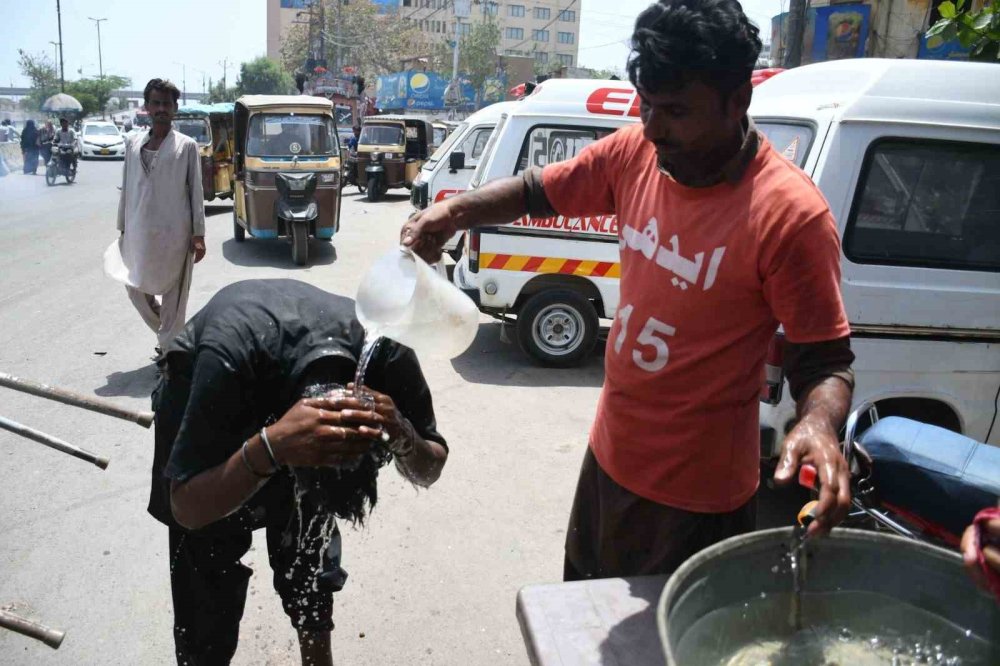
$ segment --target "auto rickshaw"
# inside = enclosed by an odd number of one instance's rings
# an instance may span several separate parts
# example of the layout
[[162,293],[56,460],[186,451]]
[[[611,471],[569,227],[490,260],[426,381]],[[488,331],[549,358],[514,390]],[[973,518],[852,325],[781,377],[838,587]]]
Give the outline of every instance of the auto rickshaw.
[[411,116],[372,116],[365,119],[358,142],[357,155],[358,183],[366,182],[368,202],[378,202],[389,188],[410,188],[430,154],[429,146],[433,138],[433,125],[422,118]]
[[339,228],[340,200],[340,152],[332,104],[328,99],[312,96],[248,95],[236,100],[234,113],[235,139],[234,239],[241,243],[247,234],[260,239],[291,237],[293,261],[300,266],[307,262],[309,236],[328,242]]
[[231,199],[233,192],[233,103],[221,103],[212,105],[194,104],[180,106],[174,119],[174,128],[195,140],[198,144],[204,200],[209,201],[216,199]]

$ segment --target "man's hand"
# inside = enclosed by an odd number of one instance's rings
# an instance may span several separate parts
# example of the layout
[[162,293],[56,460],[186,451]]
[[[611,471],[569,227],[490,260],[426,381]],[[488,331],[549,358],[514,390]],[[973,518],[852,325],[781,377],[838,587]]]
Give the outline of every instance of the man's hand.
[[[371,396],[374,400],[374,419],[368,423],[382,427],[389,436],[389,441],[394,441],[403,436],[412,438],[414,434],[413,428],[409,421],[401,414],[390,396],[363,386],[364,393]],[[348,384],[348,389],[354,391],[354,382]]]
[[381,438],[381,431],[372,412],[358,409],[360,403],[351,399],[319,398],[307,398],[299,401],[276,423],[267,427],[268,438],[272,445],[277,462],[282,465],[301,466],[339,466],[347,462],[352,462],[369,450],[372,443]]
[[[977,529],[976,525],[970,525],[963,534],[961,541],[961,550],[964,564],[972,578],[983,587],[988,587],[985,575],[979,565],[978,556]],[[992,518],[984,523],[982,528],[983,548],[983,554],[986,565],[1000,577],[1000,547],[996,544],[1000,544],[1000,519]]]
[[402,228],[400,238],[402,245],[407,246],[428,263],[436,263],[441,259],[442,249],[444,245],[459,229],[456,216],[452,213],[446,201],[442,201],[412,214]]
[[193,236],[191,240],[191,251],[194,255],[194,263],[198,263],[204,258],[206,251],[206,247],[204,239],[204,236]]
[[808,534],[813,535],[824,535],[845,518],[851,506],[849,467],[840,450],[837,434],[826,418],[805,416],[785,437],[780,462],[773,478],[778,485],[788,485],[796,478],[799,467],[805,463],[812,464],[818,471],[820,487],[819,501],[816,511],[816,517],[809,527]]

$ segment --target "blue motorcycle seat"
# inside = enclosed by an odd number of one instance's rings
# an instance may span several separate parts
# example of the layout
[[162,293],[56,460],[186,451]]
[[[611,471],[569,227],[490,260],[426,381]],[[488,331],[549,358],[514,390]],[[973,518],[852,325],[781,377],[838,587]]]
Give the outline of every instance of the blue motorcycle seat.
[[922,518],[943,527],[954,535],[959,536],[980,509],[996,506],[1000,491],[1000,449],[939,427],[899,417],[887,417],[880,420],[861,435],[858,441],[873,459],[873,486],[882,501],[913,512]]

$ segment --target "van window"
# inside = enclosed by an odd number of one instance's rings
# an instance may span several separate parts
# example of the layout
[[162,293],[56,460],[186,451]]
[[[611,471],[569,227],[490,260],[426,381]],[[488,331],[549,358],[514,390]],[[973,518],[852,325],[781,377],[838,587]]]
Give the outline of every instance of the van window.
[[523,143],[514,174],[515,175],[532,166],[542,167],[550,163],[563,161],[574,157],[586,146],[614,132],[613,128],[595,128],[556,126],[534,126]]
[[430,157],[428,161],[430,165],[437,162],[450,152],[452,146],[462,135],[468,126],[468,123],[460,123],[454,130]]
[[1000,271],[1000,146],[911,139],[890,139],[877,142],[868,149],[845,234],[844,255],[857,263],[917,266],[967,270]]
[[502,114],[500,119],[494,129],[490,134],[489,138],[474,172],[469,185],[469,189],[473,189],[479,186],[485,176],[486,171],[491,158],[495,151],[498,138],[501,135],[508,118],[508,114]]
[[493,130],[492,126],[477,128],[471,132],[458,148],[458,150],[465,153],[466,157],[466,164],[469,166],[476,166],[486,147],[489,138]]
[[757,129],[763,133],[776,151],[783,155],[801,169],[805,162],[814,137],[814,128],[809,125],[786,122],[762,121],[755,123]]

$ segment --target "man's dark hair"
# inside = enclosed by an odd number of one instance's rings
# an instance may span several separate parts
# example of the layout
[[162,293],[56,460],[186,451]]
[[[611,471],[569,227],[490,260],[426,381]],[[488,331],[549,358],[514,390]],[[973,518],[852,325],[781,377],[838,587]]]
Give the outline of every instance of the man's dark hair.
[[660,0],[640,13],[631,40],[632,51],[627,66],[629,78],[634,85],[650,92],[674,92],[695,81],[714,87],[725,97],[742,85],[749,82],[762,46],[758,28],[751,23],[736,0]]
[[148,104],[152,92],[156,91],[168,93],[170,94],[175,105],[177,104],[181,94],[180,90],[171,81],[164,79],[154,78],[147,83],[144,90],[144,102]]

